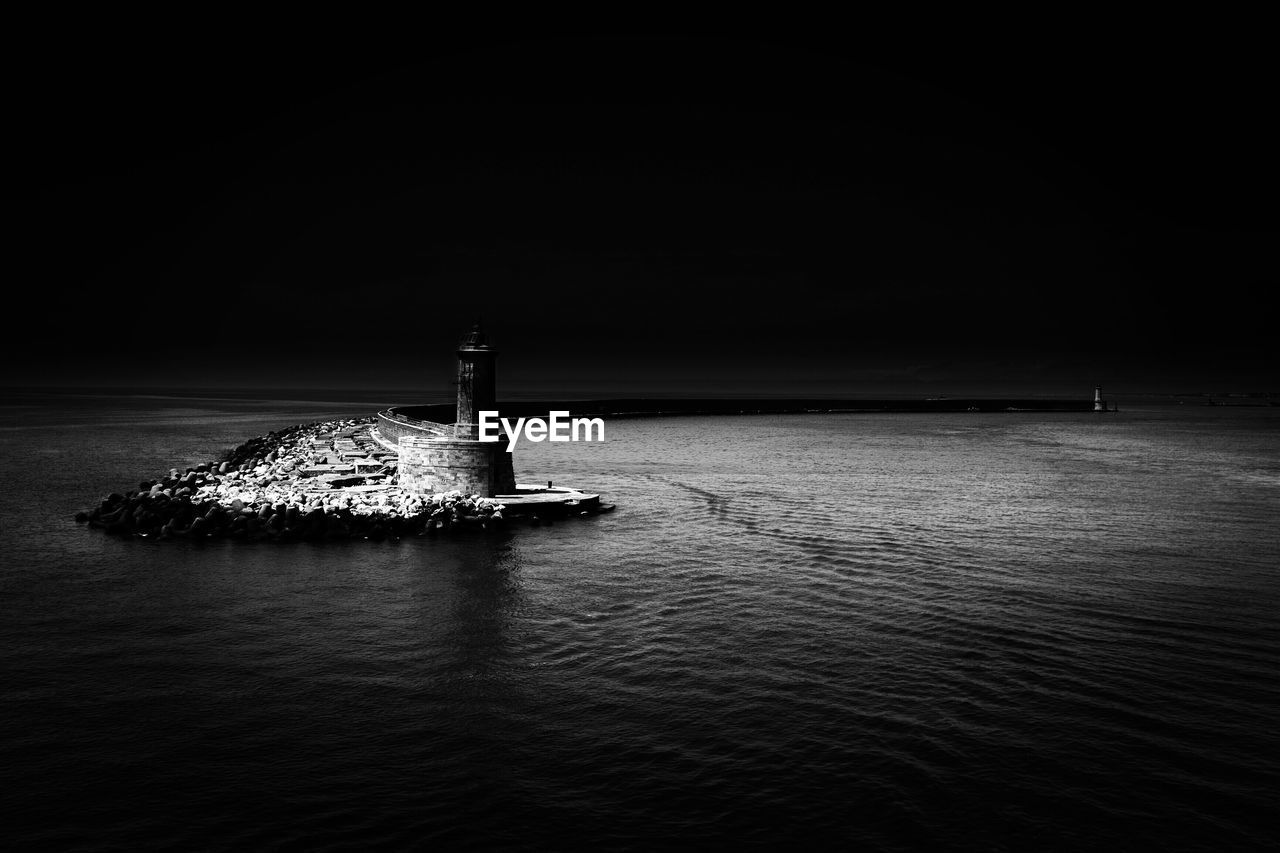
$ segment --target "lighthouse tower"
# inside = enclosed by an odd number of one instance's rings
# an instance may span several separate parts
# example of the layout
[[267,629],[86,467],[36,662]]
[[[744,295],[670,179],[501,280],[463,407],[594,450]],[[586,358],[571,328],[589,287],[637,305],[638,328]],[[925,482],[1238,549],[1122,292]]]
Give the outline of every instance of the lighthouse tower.
[[496,410],[496,392],[495,363],[497,351],[488,345],[485,335],[478,323],[462,338],[457,350],[457,401],[455,425],[455,437],[479,440],[479,412]]
[[1100,385],[1095,387],[1095,395],[1093,409],[1096,412],[1103,412],[1107,411],[1106,404],[1102,397],[1102,390]]

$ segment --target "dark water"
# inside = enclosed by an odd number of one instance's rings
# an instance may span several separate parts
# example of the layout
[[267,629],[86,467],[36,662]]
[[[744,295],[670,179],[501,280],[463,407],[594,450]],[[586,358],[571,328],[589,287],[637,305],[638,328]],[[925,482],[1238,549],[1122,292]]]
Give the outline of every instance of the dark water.
[[498,535],[380,543],[269,544],[118,541],[71,523],[74,511],[169,468],[207,459],[251,436],[295,423],[371,411],[374,405],[80,397],[61,401],[10,399],[0,414],[2,601],[4,831],[19,849],[705,848],[839,846],[855,849],[1258,849],[1273,841],[1263,828],[1280,784],[1280,409],[1166,407],[1104,415],[832,415],[610,420],[604,444],[520,444],[515,461],[520,479],[592,488],[620,505],[613,515]]

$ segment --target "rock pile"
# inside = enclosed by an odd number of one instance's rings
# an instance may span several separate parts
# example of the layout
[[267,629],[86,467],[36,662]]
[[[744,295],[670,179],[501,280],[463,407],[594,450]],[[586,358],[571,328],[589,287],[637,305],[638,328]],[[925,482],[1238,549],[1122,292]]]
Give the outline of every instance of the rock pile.
[[165,538],[177,537],[291,541],[358,538],[381,540],[466,528],[491,529],[504,524],[503,505],[491,499],[454,492],[428,496],[415,496],[395,502],[382,494],[373,499],[344,495],[301,503],[247,503],[236,497],[228,504],[187,494],[171,497],[167,494],[141,490],[124,494],[112,493],[94,510],[76,514],[76,521],[100,528],[113,535]]
[[181,470],[172,467],[162,479],[140,482],[137,490],[108,495],[96,508],[76,514],[75,520],[115,535],[163,539],[175,537],[290,541],[357,538],[380,540],[459,529],[493,529],[505,523],[504,506],[496,500],[455,491],[427,496],[407,492],[397,487],[394,455],[372,438],[368,427],[372,418],[300,425],[255,438],[229,452],[224,459]]

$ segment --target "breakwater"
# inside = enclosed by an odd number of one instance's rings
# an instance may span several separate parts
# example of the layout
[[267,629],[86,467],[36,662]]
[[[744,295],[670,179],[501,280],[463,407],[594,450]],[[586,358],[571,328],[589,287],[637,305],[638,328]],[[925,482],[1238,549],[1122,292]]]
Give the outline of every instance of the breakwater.
[[183,469],[171,468],[163,477],[139,482],[137,489],[109,494],[96,507],[76,513],[74,520],[112,535],[145,538],[225,538],[258,541],[306,541],[355,538],[380,540],[468,529],[493,531],[517,517],[537,526],[562,516],[595,514],[599,503],[541,502],[534,508],[521,504],[526,496],[513,496],[512,507],[501,499],[465,494],[456,490],[425,495],[399,486],[397,453],[375,436],[371,417],[299,425],[253,438],[216,460]]

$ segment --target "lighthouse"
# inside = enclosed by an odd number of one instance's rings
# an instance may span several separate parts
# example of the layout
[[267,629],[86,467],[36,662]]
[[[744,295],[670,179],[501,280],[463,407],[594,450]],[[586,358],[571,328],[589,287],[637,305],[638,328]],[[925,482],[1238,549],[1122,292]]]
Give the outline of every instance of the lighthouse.
[[1107,411],[1105,400],[1102,397],[1102,390],[1100,385],[1095,386],[1095,395],[1093,407],[1093,411],[1098,412],[1103,412]]
[[489,497],[512,494],[516,488],[512,459],[505,440],[483,442],[479,440],[479,412],[497,410],[495,376],[496,350],[490,346],[478,323],[458,343],[456,421],[451,425],[430,422],[402,414],[394,408],[380,414],[379,432],[384,435],[398,436],[399,466],[399,484],[403,489],[420,494],[434,494],[457,490],[463,494]]
[[479,412],[496,410],[496,392],[495,363],[497,351],[488,345],[485,335],[478,322],[461,340],[457,349],[457,399],[455,425],[455,437],[478,440]]

